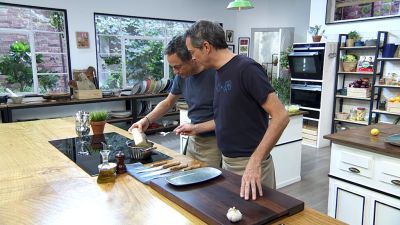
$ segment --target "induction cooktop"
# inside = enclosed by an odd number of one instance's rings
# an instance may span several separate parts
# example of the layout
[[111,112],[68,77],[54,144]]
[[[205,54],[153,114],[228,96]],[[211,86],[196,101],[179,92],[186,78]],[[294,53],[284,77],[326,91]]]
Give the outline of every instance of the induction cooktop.
[[172,158],[156,150],[153,150],[152,155],[148,158],[140,160],[130,158],[131,152],[125,143],[131,140],[117,133],[113,132],[111,133],[106,133],[99,135],[87,135],[89,136],[71,138],[48,141],[56,148],[69,158],[90,175],[94,176],[98,174],[98,165],[102,163],[102,159],[99,151],[102,149],[102,142],[112,146],[110,155],[109,156],[109,162],[116,162],[115,156],[118,151],[122,151],[125,155],[125,164],[140,162],[144,164]]

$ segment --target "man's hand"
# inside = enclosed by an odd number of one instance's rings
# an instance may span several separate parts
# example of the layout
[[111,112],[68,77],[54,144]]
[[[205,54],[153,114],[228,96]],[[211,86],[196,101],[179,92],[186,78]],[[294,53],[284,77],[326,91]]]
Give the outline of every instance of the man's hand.
[[131,130],[134,128],[138,128],[140,132],[142,132],[146,131],[149,125],[149,123],[147,119],[146,118],[142,118],[142,119],[133,124],[132,125],[128,130],[128,132],[132,133],[131,132]]
[[261,180],[261,163],[253,157],[250,157],[250,158],[246,166],[244,173],[242,177],[240,193],[240,197],[245,198],[243,199],[248,200],[250,195],[250,190],[251,192],[252,200],[256,200],[257,194],[257,190],[258,188],[259,196],[263,196]]
[[180,125],[176,128],[174,130],[177,136],[178,135],[185,135],[192,136],[197,134],[196,125],[194,124],[185,123],[187,124],[182,124]]

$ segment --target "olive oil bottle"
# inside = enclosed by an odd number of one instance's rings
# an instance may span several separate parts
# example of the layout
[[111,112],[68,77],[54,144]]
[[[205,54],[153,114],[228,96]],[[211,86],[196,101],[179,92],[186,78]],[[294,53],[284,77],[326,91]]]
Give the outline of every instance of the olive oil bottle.
[[102,157],[102,164],[98,165],[99,173],[97,180],[97,183],[107,183],[114,182],[116,178],[116,164],[114,163],[109,163],[108,160],[110,152],[110,150],[101,150],[100,153]]

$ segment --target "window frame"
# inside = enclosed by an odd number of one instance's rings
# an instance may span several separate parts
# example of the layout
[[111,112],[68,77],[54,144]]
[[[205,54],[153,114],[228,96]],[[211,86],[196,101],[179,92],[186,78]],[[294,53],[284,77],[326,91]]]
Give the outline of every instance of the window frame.
[[[126,18],[130,18],[148,20],[155,20],[169,22],[195,23],[195,21],[185,20],[169,19],[161,18],[145,17],[126,15],[94,12],[93,18],[94,22],[95,38],[96,53],[97,69],[98,73],[103,70],[100,69],[101,64],[100,59],[100,55],[105,53],[99,52],[98,36],[112,36],[120,38],[121,46],[121,53],[108,53],[111,55],[120,55],[122,60],[121,61],[122,68],[121,72],[122,82],[122,89],[130,88],[127,85],[126,64],[125,45],[122,43],[127,40],[151,40],[162,41],[165,47],[173,36],[167,36],[165,33],[163,37],[147,36],[130,35],[112,34],[98,34],[96,27],[96,16],[104,16]],[[163,55],[163,59],[164,63],[163,68],[163,78],[169,78],[170,69],[165,55]],[[98,78],[100,79],[100,74],[98,74]]]
[[[6,3],[0,2],[0,5],[14,7],[31,9],[35,9],[53,11],[62,12],[64,15],[64,32],[56,32],[41,30],[30,29],[6,28],[0,28],[0,33],[4,33],[11,34],[15,33],[26,34],[28,38],[28,42],[30,46],[31,53],[32,69],[33,89],[32,93],[36,95],[41,95],[39,92],[39,79],[38,75],[67,75],[68,81],[72,79],[72,72],[70,52],[69,38],[68,21],[67,9],[45,7],[28,5],[17,4],[11,3]],[[55,53],[57,52],[36,52],[35,39],[35,33],[40,33],[65,34],[65,41],[66,47],[65,52]],[[66,70],[68,70],[64,73],[38,73],[37,71],[36,54],[49,55],[62,55],[67,57]],[[67,87],[68,93],[70,93],[70,89]],[[30,92],[26,92],[27,94],[31,94]],[[9,30],[11,32],[5,32]]]

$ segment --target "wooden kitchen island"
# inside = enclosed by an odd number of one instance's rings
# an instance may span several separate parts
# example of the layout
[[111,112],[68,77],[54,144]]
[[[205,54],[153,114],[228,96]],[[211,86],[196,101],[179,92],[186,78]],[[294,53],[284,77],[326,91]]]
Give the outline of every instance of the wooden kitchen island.
[[[161,195],[149,187],[137,181],[127,174],[119,175],[115,183],[98,185],[95,178],[90,176],[48,142],[50,140],[62,139],[75,136],[73,119],[52,119],[27,122],[0,124],[0,224],[4,225],[15,224],[151,224],[206,224],[198,218]],[[292,216],[280,219],[273,224],[341,224],[337,221],[312,209],[306,207],[304,211]],[[158,145],[158,150],[175,158],[188,161],[186,157]],[[129,138],[129,133],[107,123],[106,132],[117,132]]]

